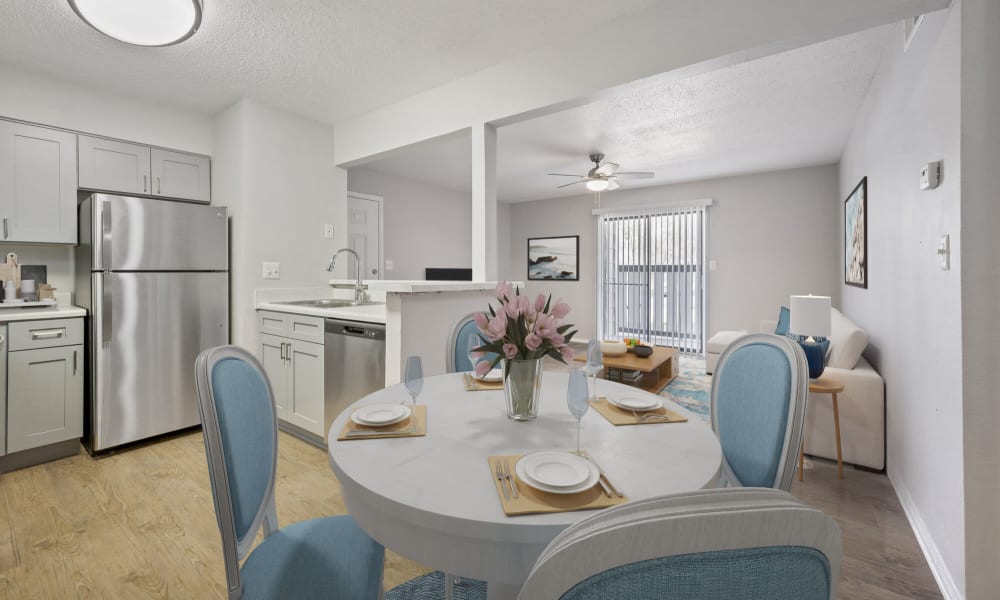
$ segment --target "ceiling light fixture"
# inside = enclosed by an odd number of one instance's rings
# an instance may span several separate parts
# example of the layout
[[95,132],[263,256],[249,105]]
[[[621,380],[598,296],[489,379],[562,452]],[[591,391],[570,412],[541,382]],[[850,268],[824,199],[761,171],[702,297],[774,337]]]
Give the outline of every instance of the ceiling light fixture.
[[198,30],[202,19],[202,0],[68,0],[69,4],[79,17],[96,30],[114,39],[134,45],[157,47],[176,44],[189,38]]
[[608,189],[609,185],[609,181],[606,179],[591,179],[586,181],[586,186],[588,190],[596,192],[604,191]]

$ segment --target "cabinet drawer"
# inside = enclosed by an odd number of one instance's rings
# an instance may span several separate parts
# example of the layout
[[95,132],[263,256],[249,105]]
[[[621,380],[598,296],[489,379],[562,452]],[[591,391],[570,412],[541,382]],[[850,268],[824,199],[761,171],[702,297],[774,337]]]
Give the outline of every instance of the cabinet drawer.
[[75,345],[83,344],[83,319],[75,318],[71,319],[58,319],[14,322],[8,324],[9,350],[15,351]]
[[258,311],[258,329],[260,333],[270,334],[294,339],[322,344],[324,340],[324,318],[268,311]]

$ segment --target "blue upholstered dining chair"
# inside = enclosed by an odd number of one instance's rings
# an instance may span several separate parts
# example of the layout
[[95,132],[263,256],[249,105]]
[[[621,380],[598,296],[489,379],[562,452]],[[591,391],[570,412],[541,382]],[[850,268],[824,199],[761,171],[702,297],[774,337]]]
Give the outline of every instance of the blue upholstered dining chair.
[[737,339],[721,354],[713,378],[711,392],[711,424],[722,445],[724,483],[732,486],[777,488],[788,492],[790,488],[802,439],[802,432],[808,394],[808,365],[801,347],[787,337],[765,334],[752,334]]
[[729,488],[705,490],[626,503],[603,511],[564,530],[543,550],[519,595],[519,600],[641,600],[680,597],[687,600],[728,600],[733,598],[771,600],[829,600],[836,597],[842,552],[841,531],[833,519],[780,490],[756,488]]
[[[477,346],[482,344],[472,313],[464,317],[457,322],[450,335],[446,349],[446,363],[447,373],[472,371],[473,367],[468,357],[469,339],[474,339]],[[487,359],[496,356],[489,352]]]
[[[217,520],[221,535],[229,599],[284,598],[320,598],[348,600],[381,598],[384,549],[363,532],[350,516],[335,516],[300,522],[279,530],[274,499],[277,453],[277,425],[272,389],[262,368],[255,358],[243,349],[233,346],[223,346],[203,351],[195,361],[196,381],[203,433]],[[264,538],[256,548],[251,549],[261,525],[264,530]]]

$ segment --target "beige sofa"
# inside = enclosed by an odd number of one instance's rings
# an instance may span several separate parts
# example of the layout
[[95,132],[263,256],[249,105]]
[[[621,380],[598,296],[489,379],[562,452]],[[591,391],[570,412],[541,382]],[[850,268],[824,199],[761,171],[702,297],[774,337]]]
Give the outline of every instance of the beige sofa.
[[[827,366],[822,377],[836,380],[844,385],[844,391],[838,395],[843,461],[875,470],[885,469],[885,393],[884,380],[861,354],[868,345],[868,335],[838,310],[832,307],[830,347],[827,357]],[[804,448],[806,454],[836,460],[836,451],[832,404],[830,395],[810,393],[804,431]],[[761,332],[774,332],[776,321],[761,321]]]

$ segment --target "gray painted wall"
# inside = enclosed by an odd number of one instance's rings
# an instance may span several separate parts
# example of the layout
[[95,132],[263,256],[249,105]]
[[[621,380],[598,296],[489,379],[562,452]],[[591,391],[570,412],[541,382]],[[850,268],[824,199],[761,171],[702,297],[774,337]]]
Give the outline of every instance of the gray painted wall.
[[[944,587],[964,588],[963,515],[961,273],[962,266],[960,124],[960,73],[961,27],[960,7],[927,15],[905,55],[901,43],[889,50],[858,118],[841,163],[838,236],[843,234],[842,201],[864,175],[869,178],[868,289],[841,286],[843,312],[871,334],[871,343],[865,354],[886,381],[887,417],[887,470],[896,490],[928,552],[932,568],[949,581]],[[936,191],[919,190],[919,172],[925,162],[944,160],[943,181]],[[941,271],[934,251],[941,234],[951,234],[952,260],[951,271]]]
[[384,259],[394,261],[394,270],[384,272],[384,279],[409,280],[423,280],[425,267],[471,268],[471,198],[468,194],[424,184],[413,180],[360,167],[348,169],[348,190],[383,197]]
[[[618,191],[602,195],[602,207],[622,207],[712,198],[715,204],[708,208],[708,259],[717,259],[717,270],[708,274],[708,336],[717,330],[741,328],[756,332],[760,319],[776,320],[779,306],[788,302],[788,295],[807,293],[832,296],[837,303],[839,263],[838,205],[838,173],[836,165],[828,165],[662,186]],[[543,292],[566,299],[574,309],[569,320],[579,326],[581,338],[594,337],[597,328],[596,301],[597,217],[593,215],[594,194],[515,204],[511,206],[509,267],[501,275],[510,280],[526,280],[526,240],[530,237],[580,235],[580,282],[528,282],[529,293]]]

